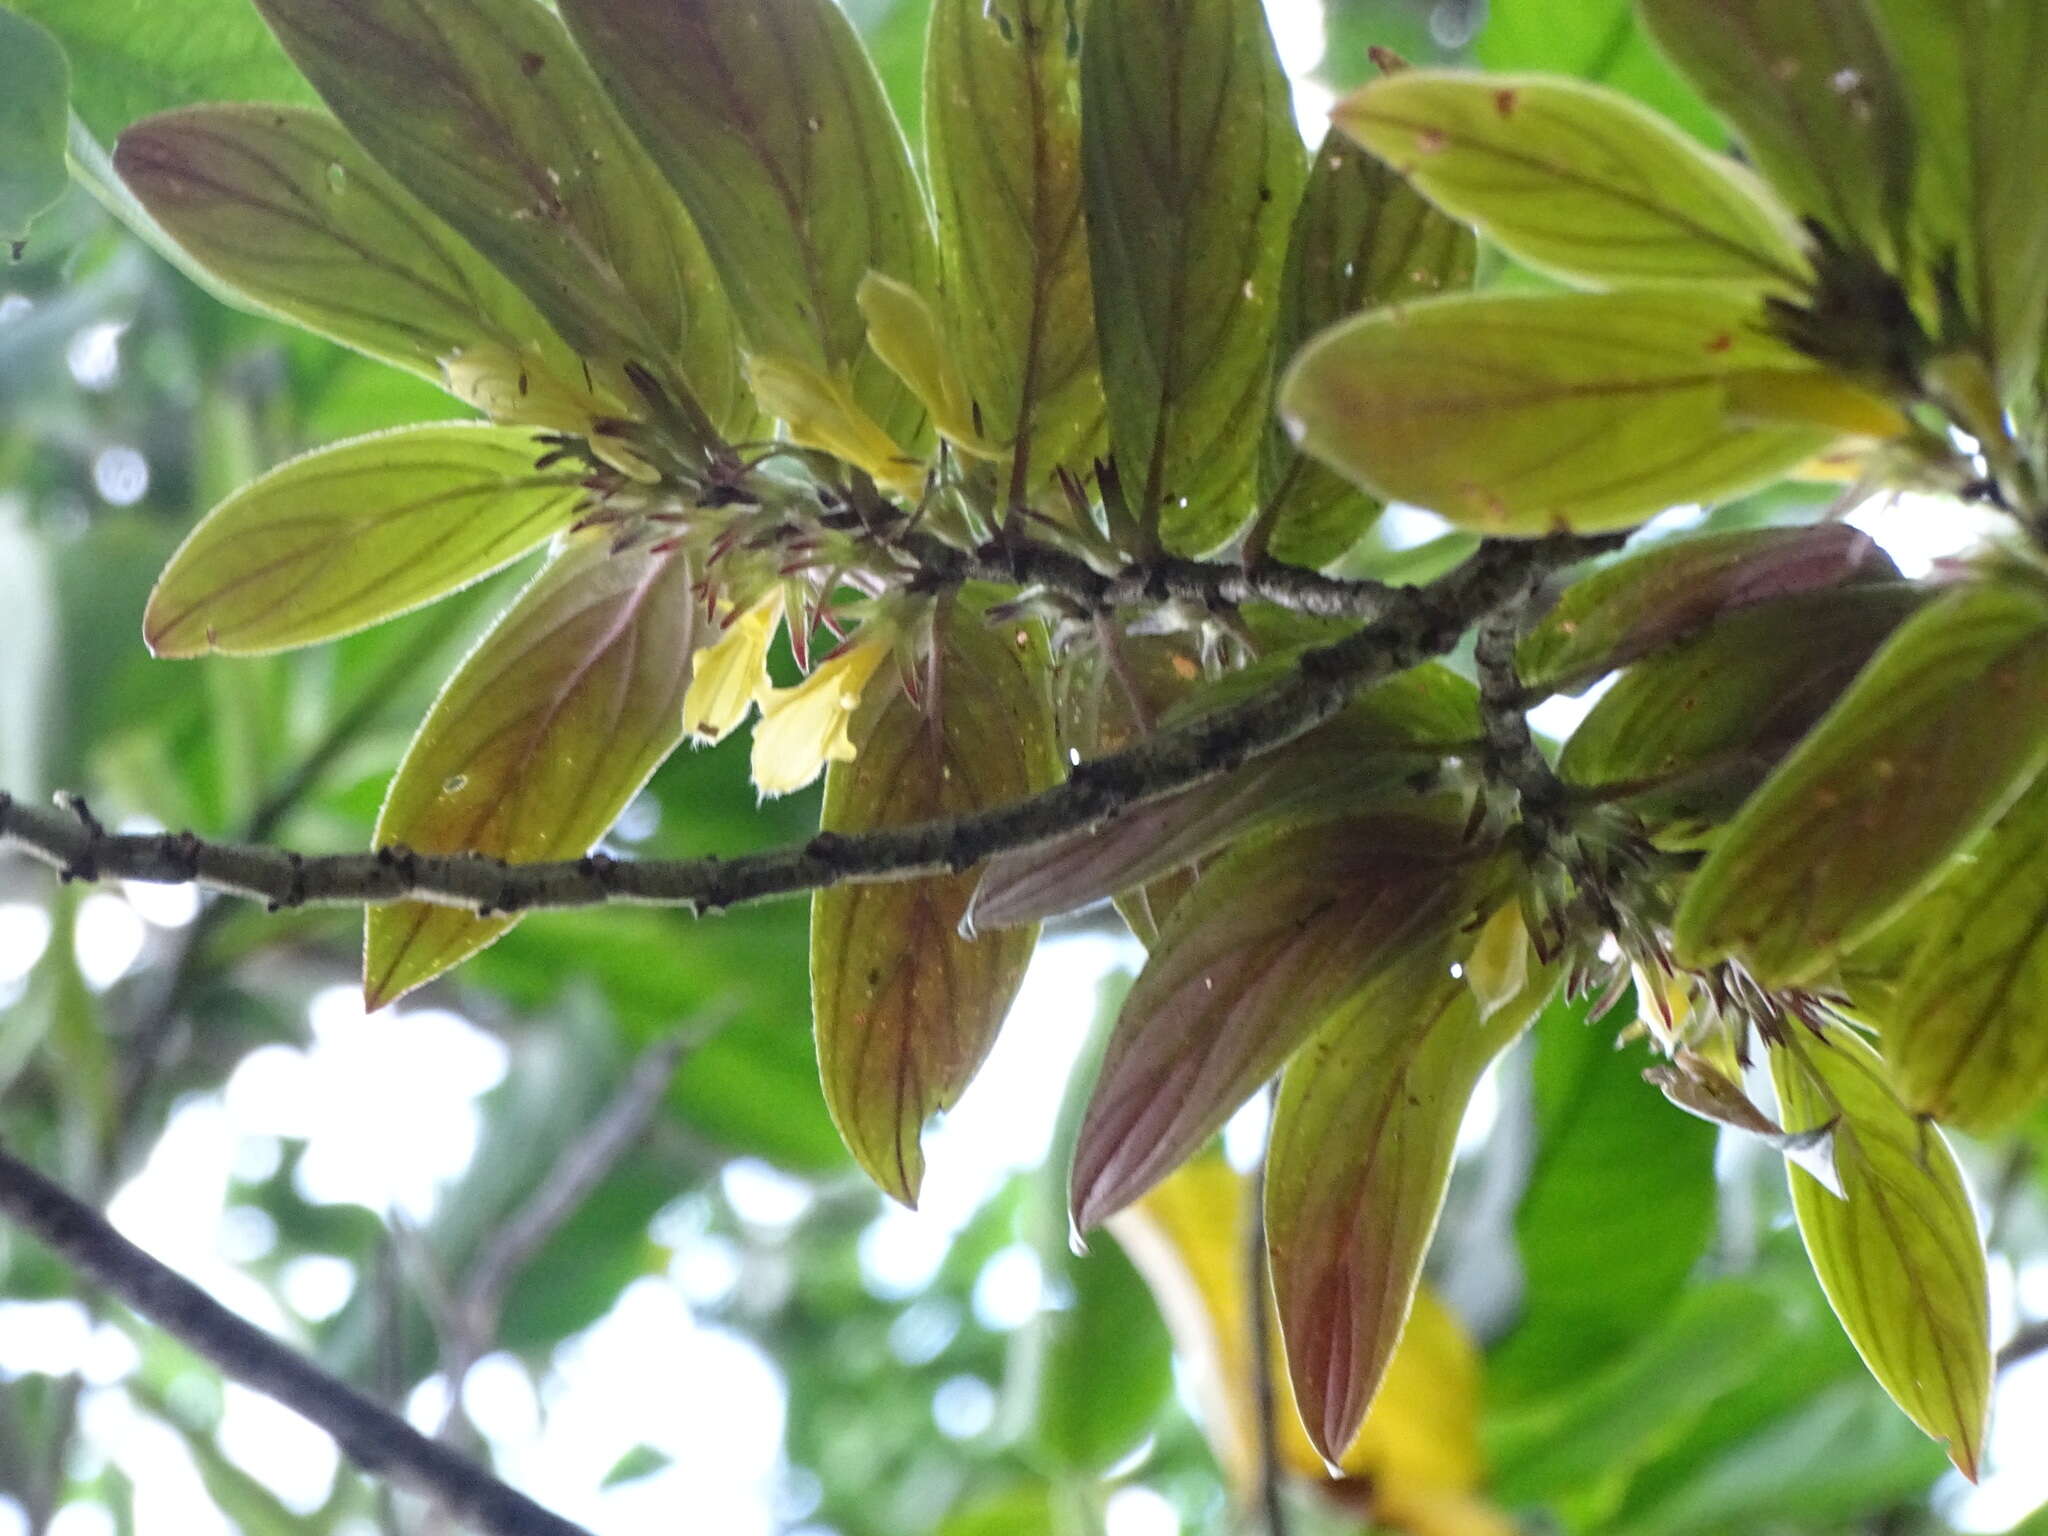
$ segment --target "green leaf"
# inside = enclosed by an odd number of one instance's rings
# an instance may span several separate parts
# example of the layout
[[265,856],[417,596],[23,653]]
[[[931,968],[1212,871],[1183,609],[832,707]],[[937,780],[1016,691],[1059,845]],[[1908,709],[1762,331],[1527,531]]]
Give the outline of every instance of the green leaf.
[[[972,871],[959,875],[836,887],[813,895],[811,931],[812,1002],[824,1095],[849,1150],[884,1192],[914,1207],[923,1170],[920,1137],[927,1118],[955,1103],[993,1044],[1037,942],[1035,926],[967,938],[958,931],[976,880]],[[848,834],[967,813],[1022,799],[1052,783],[1056,770],[1042,654],[1034,644],[1017,645],[1015,623],[991,629],[976,614],[956,610],[941,620],[942,649],[925,692],[931,712],[881,680],[868,691],[875,702],[856,725],[857,757],[828,768],[821,824],[825,831]]]
[[1950,857],[2003,811],[2048,761],[2048,595],[2025,580],[1973,582],[1923,609],[1898,630],[1819,725],[1752,798],[1690,883],[1674,922],[1674,949],[1682,964],[1697,968],[1734,956],[1767,988],[1811,982],[1938,878]]
[[1471,54],[1484,68],[1501,71],[1540,71],[1595,82],[1624,92],[1710,146],[1718,148],[1726,141],[1721,125],[1680,74],[1658,53],[1636,18],[1634,0],[1577,0],[1567,7],[1550,0],[1490,0]]
[[563,385],[582,381],[581,366],[521,292],[363,152],[339,124],[319,111],[244,105],[189,108],[148,119],[124,132],[113,159],[122,179],[155,219],[205,270],[269,311],[445,386],[448,362],[482,343],[531,360]]
[[[995,927],[1057,915],[1124,892],[1204,857],[1240,838],[1284,822],[1357,810],[1393,791],[1408,799],[1413,776],[1430,772],[1441,756],[1479,739],[1477,689],[1450,669],[1432,663],[1362,692],[1338,717],[1305,736],[1204,784],[1141,805],[1102,825],[990,860],[967,914],[975,925]],[[1243,695],[1235,684],[1252,676],[1269,683],[1270,668],[1254,667],[1230,674],[1207,690],[1219,704]]]
[[1410,69],[1369,83],[1340,104],[1332,115],[1338,126],[1409,178],[1422,193],[1451,215],[1470,220],[1517,258],[1538,270],[1592,286],[1734,284],[1796,292],[1805,286],[1806,267],[1783,210],[1734,163],[1709,154],[1663,119],[1614,90],[1560,77]]
[[1096,0],[1088,9],[1082,47],[1081,83],[1085,202],[1111,444],[1132,509],[1176,551],[1200,555],[1226,544],[1249,514],[1267,394],[1286,231],[1303,185],[1306,159],[1293,115],[1291,89],[1277,58],[1260,0]]
[[1643,22],[1658,45],[1735,129],[1757,167],[1795,209],[1818,218],[1846,242],[1882,255],[1897,252],[1913,180],[1914,132],[1904,87],[1863,0],[1812,0],[1792,5],[1770,0],[1639,0]]
[[1925,601],[1924,590],[1910,584],[1880,582],[1777,598],[1721,617],[1698,634],[1629,667],[1568,738],[1558,766],[1567,783],[1628,799],[1631,810],[1655,824],[1724,820],[1830,708],[1884,640]]
[[1173,1360],[1167,1333],[1150,1291],[1117,1242],[1097,1242],[1088,1254],[1064,1265],[1063,1277],[1072,1295],[1068,1306],[1041,1314],[1042,1333],[1033,1343],[1040,1352],[1032,1419],[1037,1444],[1058,1467],[1100,1475],[1129,1455],[1145,1440],[1173,1393]]
[[48,31],[30,20],[0,8],[0,242],[16,242],[25,238],[34,219],[58,199],[69,182],[65,153],[69,119],[69,70],[64,52]]
[[1520,1318],[1489,1360],[1488,1382],[1497,1393],[1527,1397],[1557,1390],[1620,1358],[1666,1316],[1713,1237],[1718,1206],[1714,1170],[1715,1129],[1704,1121],[1674,1116],[1662,1096],[1642,1080],[1643,1054],[1616,1049],[1610,1031],[1585,1023],[1586,1008],[1560,1005],[1549,1011],[1533,1041],[1535,1149],[1514,1228],[1524,1276]]
[[221,4],[216,0],[161,0],[145,6],[77,0],[8,0],[5,6],[42,24],[62,45],[72,68],[72,104],[92,134],[109,143],[128,124],[148,114],[200,101],[262,101],[304,103],[313,99],[306,83],[258,17],[246,6]]
[[[588,852],[682,737],[681,703],[702,629],[688,560],[642,547],[614,554],[609,529],[571,537],[449,680],[401,762],[377,820],[375,846],[401,845],[426,853],[476,852],[509,860],[574,858]],[[413,902],[370,909],[366,917],[365,988],[367,1006],[380,1008],[503,935],[516,920]]]
[[2023,0],[1960,0],[1934,7],[1910,0],[1868,0],[1910,97],[1917,154],[1910,240],[1926,284],[1956,289],[2004,388],[2027,381],[2040,355],[2044,318],[2048,316],[2048,201],[2038,196],[2038,179],[2028,169],[2048,153],[2048,103],[2036,88],[2036,62],[2048,49],[2048,12]]
[[1913,1111],[1980,1133],[2005,1129],[2048,1092],[2048,1032],[2041,1025],[2042,998],[2048,998],[2048,775],[2041,777],[1978,843],[1969,859],[1916,910],[1917,947],[1883,1026],[1883,1053],[1902,1098]]
[[[629,361],[640,364],[732,436],[752,436],[758,419],[741,383],[732,317],[702,243],[676,200],[621,123],[557,19],[532,0],[364,0],[343,10],[325,0],[256,0],[287,49],[364,150],[510,278],[580,354],[611,372]],[[638,399],[623,383],[613,393]]]
[[936,210],[945,312],[987,439],[1004,446],[1022,440],[1021,451],[1044,475],[1060,464],[1086,465],[1097,447],[1103,413],[1082,202],[1080,122],[1065,0],[939,0],[933,7],[926,59],[927,155]]
[[1529,1009],[1509,1008],[1482,1024],[1474,991],[1450,973],[1451,944],[1420,944],[1376,987],[1360,992],[1329,1017],[1285,1072],[1276,1104],[1267,1156],[1265,1207],[1272,1282],[1289,1372],[1310,1439],[1326,1460],[1336,1461],[1356,1436],[1403,1329],[1447,1185],[1458,1128],[1481,1072],[1527,1021]]
[[1514,536],[1624,528],[1674,504],[1725,499],[1770,482],[1826,446],[1831,434],[1805,427],[1747,425],[1732,416],[1730,393],[1740,377],[1803,368],[1795,353],[1761,333],[1755,302],[1717,293],[1640,291],[1608,294],[1526,293],[1444,298],[1359,317],[1326,332],[1300,354],[1280,389],[1280,408],[1303,448],[1379,495],[1432,508],[1462,528]]
[[1198,1149],[1340,1004],[1356,1010],[1417,950],[1434,955],[1479,906],[1484,880],[1453,819],[1384,813],[1299,825],[1241,846],[1217,862],[1172,910],[1118,1018],[1077,1140],[1070,1189],[1074,1222],[1085,1231],[1140,1196]]
[[[1477,251],[1471,231],[1441,214],[1382,162],[1359,152],[1347,137],[1333,128],[1316,156],[1292,229],[1282,278],[1275,358],[1283,366],[1307,340],[1331,324],[1359,311],[1470,286]],[[1285,561],[1318,567],[1348,550],[1379,509],[1376,501],[1299,450],[1275,422],[1267,432],[1259,465],[1260,519],[1270,553]]]
[[1847,1030],[1837,1029],[1820,1038],[1797,1034],[1769,1053],[1786,1130],[1795,1134],[1834,1123],[1835,1159],[1845,1195],[1838,1199],[1799,1167],[1788,1168],[1797,1222],[1823,1289],[1872,1374],[1911,1419],[1947,1449],[1950,1460],[1974,1481],[1986,1427],[1992,1374],[1986,1269],[1977,1223],[1956,1161],[1937,1129],[1914,1116],[1894,1097],[1877,1054]]
[[690,210],[711,254],[750,352],[788,359],[832,375],[850,370],[855,400],[897,441],[912,447],[924,414],[896,376],[864,347],[865,326],[855,299],[860,281],[873,269],[923,292],[933,288],[934,262],[928,219],[902,137],[849,20],[828,0],[564,0],[565,18],[632,127]]
[[529,431],[468,425],[444,425],[401,429],[335,445],[290,461],[240,490],[207,515],[174,555],[154,590],[144,618],[144,636],[155,655],[254,654],[333,639],[428,603],[496,570],[569,526],[585,498],[577,472],[537,472],[533,464],[548,446]]
[[1497,1410],[1490,1434],[1496,1496],[1512,1505],[1542,1503],[1577,1530],[1600,1530],[1640,1468],[1681,1444],[1706,1414],[1768,1375],[1785,1356],[1788,1330],[1779,1304],[1749,1279],[1719,1278],[1685,1288],[1655,1331],[1617,1359],[1597,1363],[1580,1387],[1537,1396],[1522,1406]]
[[1784,596],[1846,583],[1898,577],[1897,567],[1866,533],[1837,522],[1804,527],[1748,529],[1676,539],[1617,561],[1572,584],[1517,647],[1516,670],[1527,688],[1560,689],[1581,685],[1667,645],[1724,613]]
[[[1675,1486],[1667,1484],[1637,1507],[1633,1490],[1629,1512],[1611,1528],[1617,1536],[1716,1536],[1729,1531],[1760,1530],[1795,1521],[1833,1530],[1851,1529],[1873,1509],[1918,1505],[1942,1469],[1941,1455],[1862,1380],[1834,1384],[1792,1412],[1761,1424],[1756,1434],[1725,1448]],[[1784,1369],[1783,1356],[1771,1360],[1766,1369]]]

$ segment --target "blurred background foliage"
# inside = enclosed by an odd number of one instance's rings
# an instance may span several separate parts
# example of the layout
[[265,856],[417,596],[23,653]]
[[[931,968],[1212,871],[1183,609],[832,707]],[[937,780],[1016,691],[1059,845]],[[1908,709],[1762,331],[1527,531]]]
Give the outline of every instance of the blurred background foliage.
[[[56,888],[40,869],[0,861],[0,1136],[238,1308],[597,1530],[803,1531],[808,1536],[1167,1536],[1255,1524],[1188,1411],[1202,1387],[1115,1241],[1075,1256],[1061,1224],[1054,1107],[1094,992],[1133,952],[1086,920],[1054,936],[984,1085],[933,1143],[933,1191],[920,1215],[890,1211],[848,1165],[821,1102],[808,1038],[803,906],[794,902],[703,921],[640,910],[541,916],[400,1012],[365,1021],[352,1001],[358,934],[346,914],[264,912],[160,891]],[[1777,1163],[1671,1113],[1600,1031],[1550,1027],[1507,1059],[1465,1137],[1431,1282],[1485,1353],[1477,1406],[1427,1371],[1419,1414],[1450,1412],[1488,1464],[1490,1510],[1408,1508],[1393,1452],[1381,1487],[1285,1491],[1298,1532],[1370,1530],[1374,1510],[1414,1531],[1534,1530],[1649,1535],[2038,1529],[2048,1389],[2033,1360],[2007,1371],[1990,1481],[1970,1494],[1861,1371],[1800,1256]],[[256,471],[323,441],[448,412],[425,384],[216,302],[74,187],[0,279],[0,785],[21,796],[80,788],[103,818],[325,849],[363,847],[386,779],[438,681],[508,594],[510,577],[330,648],[273,658],[170,665],[147,657],[137,627],[150,581],[201,510]],[[101,1308],[36,1247],[0,1229],[0,1533],[425,1532],[434,1521],[335,1464],[331,1449],[121,1312]],[[1269,0],[1301,73],[1305,120],[1370,69],[1365,50],[1565,72],[1627,89],[1718,145],[1713,120],[1650,48],[1623,0]],[[6,0],[56,33],[74,60],[79,171],[136,116],[191,100],[309,96],[250,10],[233,0],[126,5]],[[739,851],[802,836],[816,824],[809,797],[756,805],[739,741],[670,761],[615,834],[619,851],[667,855]],[[2048,1121],[2007,1147],[1965,1147],[1991,1227],[2004,1326],[2048,1313]],[[628,1110],[636,1060],[680,1033],[681,1061],[649,1121],[536,1249],[516,1235],[549,1171],[590,1153],[590,1126]],[[913,142],[927,0],[848,0]]]

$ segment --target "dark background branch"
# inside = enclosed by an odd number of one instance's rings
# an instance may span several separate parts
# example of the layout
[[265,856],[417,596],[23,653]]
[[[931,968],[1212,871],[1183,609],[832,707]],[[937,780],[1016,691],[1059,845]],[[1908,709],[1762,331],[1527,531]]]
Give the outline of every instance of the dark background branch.
[[333,1436],[345,1454],[362,1469],[419,1495],[488,1536],[590,1536],[583,1528],[557,1516],[501,1482],[473,1462],[417,1432],[401,1418],[358,1393],[231,1312],[121,1236],[103,1217],[22,1162],[0,1149],[0,1210],[78,1271],[236,1379],[286,1405]]

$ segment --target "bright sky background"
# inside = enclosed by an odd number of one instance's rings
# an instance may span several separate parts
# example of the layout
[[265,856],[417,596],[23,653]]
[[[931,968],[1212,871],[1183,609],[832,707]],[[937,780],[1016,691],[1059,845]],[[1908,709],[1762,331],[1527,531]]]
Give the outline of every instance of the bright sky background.
[[[147,1166],[112,1201],[110,1216],[126,1234],[257,1324],[290,1337],[344,1306],[360,1278],[340,1259],[304,1257],[285,1274],[283,1307],[240,1266],[267,1253],[277,1236],[260,1210],[224,1207],[232,1177],[259,1178],[278,1163],[284,1140],[304,1141],[301,1193],[423,1223],[475,1150],[478,1099],[505,1074],[503,1045],[452,1012],[424,1008],[364,1017],[351,989],[335,988],[313,1000],[305,1048],[268,1044],[247,1056],[221,1091],[182,1102]],[[776,1367],[744,1337],[698,1318],[736,1283],[736,1256],[679,1202],[652,1229],[672,1253],[666,1278],[635,1281],[605,1318],[560,1348],[539,1377],[502,1353],[476,1364],[464,1403],[509,1480],[603,1536],[667,1536],[685,1507],[701,1529],[738,1536],[827,1535],[804,1522],[806,1494],[781,1461],[786,1391]],[[888,1207],[861,1239],[862,1272],[877,1297],[908,1298],[930,1281],[954,1236],[1011,1174],[1042,1161],[1063,1085],[1107,974],[1142,958],[1133,942],[1081,935],[1043,944],[1007,1028],[977,1083],[926,1141],[929,1169],[918,1213]],[[81,1474],[112,1457],[137,1488],[137,1536],[228,1536],[181,1441],[132,1405],[120,1383],[137,1362],[128,1334],[70,1301],[0,1302],[0,1386],[26,1373],[83,1372]],[[2048,1410],[2048,1356],[2002,1377],[1988,1479],[1978,1491],[1953,1488],[1953,1516],[1976,1530],[1998,1530],[2048,1498],[2048,1465],[2037,1453]],[[220,1431],[226,1453],[296,1509],[311,1511],[327,1497],[338,1463],[327,1437],[258,1395],[229,1386]],[[86,896],[77,915],[77,955],[88,984],[103,991],[140,961],[152,932],[188,924],[198,907],[190,890],[131,885]],[[1911,577],[1975,542],[1996,521],[1948,503],[1905,495],[1867,504],[1848,520],[1874,535]],[[1331,96],[1307,76],[1323,53],[1322,0],[1268,0],[1306,137],[1320,138]],[[993,1328],[1021,1327],[1046,1303],[1035,1256],[1021,1245],[991,1257],[973,1293],[977,1318]],[[769,1230],[802,1215],[809,1189],[755,1160],[728,1167],[722,1191],[743,1220]],[[0,903],[0,1009],[17,1002],[52,929],[40,906]],[[964,1437],[988,1428],[997,1407],[989,1384],[964,1376],[942,1386],[933,1403],[934,1431]],[[1122,1488],[1108,1506],[1109,1536],[1177,1536],[1174,1508],[1140,1481]],[[73,339],[69,366],[82,387],[106,388],[120,367],[121,325],[96,323]],[[1997,1278],[1999,1322],[2048,1314],[2048,1263]],[[123,506],[143,495],[150,471],[140,453],[115,447],[95,469],[103,498]],[[608,1491],[597,1485],[625,1452],[644,1443],[673,1458],[665,1470]],[[106,1511],[77,1505],[59,1514],[52,1536],[114,1536]],[[1566,735],[1598,694],[1546,702],[1532,717],[1550,735]],[[439,1426],[448,1386],[436,1377],[415,1391],[407,1411],[423,1429]],[[1235,1160],[1250,1161],[1264,1129],[1256,1104],[1233,1122],[1226,1140]],[[1418,543],[1442,526],[1428,514],[1401,510],[1387,524],[1399,542]],[[1481,1139],[1494,1111],[1490,1091],[1475,1106],[1463,1142]],[[0,1536],[25,1529],[20,1507],[0,1493]],[[403,1053],[409,1071],[394,1076],[386,1064]]]

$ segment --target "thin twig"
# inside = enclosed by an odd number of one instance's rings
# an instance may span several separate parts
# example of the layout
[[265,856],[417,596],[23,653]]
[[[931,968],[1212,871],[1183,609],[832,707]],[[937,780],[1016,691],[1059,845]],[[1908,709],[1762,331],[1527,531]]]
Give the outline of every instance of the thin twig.
[[0,793],[0,846],[16,845],[73,879],[121,878],[202,886],[268,902],[274,909],[310,905],[376,905],[411,899],[486,914],[619,903],[677,906],[700,912],[846,883],[869,883],[964,871],[999,853],[1026,847],[1102,822],[1139,803],[1210,779],[1302,735],[1333,716],[1360,688],[1448,651],[1471,624],[1525,591],[1532,576],[1617,546],[1618,538],[1559,538],[1488,544],[1458,569],[1423,588],[1392,589],[1384,615],[1342,640],[1305,652],[1292,673],[1253,697],[1074,768],[1067,781],[1034,797],[961,817],[848,836],[824,832],[803,844],[742,858],[630,861],[601,857],[516,865],[476,854],[430,855],[393,847],[366,854],[311,856],[289,850],[208,842],[191,834],[110,834],[74,798],[68,812],[33,808]]
[[417,1430],[218,1304],[205,1293],[122,1237],[103,1217],[22,1162],[0,1150],[0,1210],[91,1280],[234,1378],[286,1405],[333,1436],[345,1454],[365,1471],[408,1489],[489,1536],[590,1536],[583,1528],[555,1515]]
[[2007,1370],[2021,1362],[2048,1351],[2048,1318],[2021,1326],[1996,1353],[1996,1369],[2000,1372]]
[[1269,1300],[1270,1279],[1264,1209],[1265,1164],[1263,1159],[1248,1182],[1245,1251],[1247,1311],[1250,1337],[1249,1364],[1256,1422],[1257,1497],[1264,1524],[1264,1536],[1289,1536],[1279,1447],[1279,1406],[1272,1373],[1274,1355]]
[[677,1031],[651,1044],[639,1055],[617,1093],[553,1166],[525,1203],[498,1228],[470,1266],[460,1290],[447,1307],[452,1347],[445,1368],[449,1383],[449,1411],[441,1432],[444,1439],[461,1412],[461,1391],[468,1372],[496,1334],[504,1298],[509,1286],[642,1137],[655,1117],[684,1058],[722,1021],[715,1019]]

